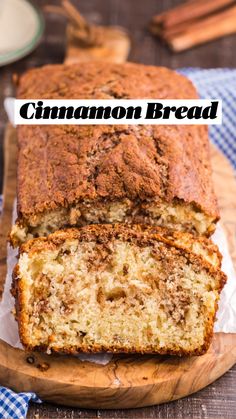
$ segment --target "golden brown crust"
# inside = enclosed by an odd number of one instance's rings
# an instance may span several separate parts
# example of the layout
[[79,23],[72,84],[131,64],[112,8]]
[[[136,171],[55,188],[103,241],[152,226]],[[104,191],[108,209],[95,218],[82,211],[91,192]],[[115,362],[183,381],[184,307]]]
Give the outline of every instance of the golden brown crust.
[[[215,267],[201,255],[194,253],[191,246],[192,240],[210,249],[209,252],[218,252],[217,248],[210,240],[201,238],[197,239],[189,234],[172,232],[164,229],[140,226],[124,226],[119,224],[117,225],[99,225],[87,226],[80,229],[71,229],[59,231],[50,235],[46,238],[40,238],[31,240],[21,246],[20,254],[27,253],[30,255],[41,252],[43,250],[53,250],[62,244],[67,240],[94,241],[105,244],[110,242],[113,238],[118,238],[124,241],[130,241],[134,242],[140,246],[146,246],[154,241],[158,241],[172,248],[174,258],[179,254],[184,255],[189,262],[200,269],[210,274],[216,279],[219,284],[217,288],[219,294],[226,281],[226,276],[220,269],[220,257],[218,263]],[[206,332],[204,338],[204,344],[193,351],[188,351],[177,348],[169,350],[157,349],[153,347],[133,347],[128,348],[121,345],[116,347],[102,346],[95,344],[90,347],[82,344],[78,347],[70,347],[58,348],[53,346],[52,351],[73,354],[81,352],[99,352],[104,351],[108,352],[141,353],[150,353],[169,354],[181,356],[188,355],[200,355],[206,352],[212,339],[215,316],[207,318]],[[16,308],[20,334],[23,345],[29,350],[38,350],[45,351],[48,349],[47,345],[33,347],[28,340],[25,329],[26,319],[26,315],[24,309],[24,287],[22,283],[19,279],[19,267],[17,264],[13,273],[13,285],[12,292],[16,299]],[[217,309],[217,301],[215,304],[215,314]],[[181,236],[184,242],[180,243]],[[144,229],[148,233],[146,235]]]
[[[127,126],[22,126],[18,127],[19,156],[18,173],[18,218],[26,220],[30,216],[62,207],[67,207],[86,200],[93,203],[127,199],[137,202],[157,202],[164,201],[168,203],[177,200],[195,205],[197,209],[212,217],[216,221],[219,217],[215,196],[212,187],[207,128],[203,126]],[[18,98],[79,98],[154,98],[158,99],[179,98],[196,98],[197,94],[192,84],[184,77],[168,69],[128,63],[120,64],[90,63],[70,66],[56,65],[30,70],[21,77],[18,90]]]
[[47,236],[29,240],[22,245],[19,250],[20,254],[25,253],[33,254],[44,250],[52,250],[66,241],[64,240],[77,239],[80,241],[95,241],[99,243],[107,243],[113,238],[120,238],[124,240],[135,241],[140,245],[145,244],[153,240],[157,240],[179,249],[186,251],[195,253],[193,249],[194,244],[199,243],[206,252],[210,255],[215,253],[217,261],[216,267],[221,268],[222,255],[220,253],[218,248],[211,240],[204,237],[196,237],[189,233],[179,232],[156,226],[139,225],[129,224],[131,225],[115,224],[105,224],[101,225],[90,225],[80,228],[72,228],[58,231]]

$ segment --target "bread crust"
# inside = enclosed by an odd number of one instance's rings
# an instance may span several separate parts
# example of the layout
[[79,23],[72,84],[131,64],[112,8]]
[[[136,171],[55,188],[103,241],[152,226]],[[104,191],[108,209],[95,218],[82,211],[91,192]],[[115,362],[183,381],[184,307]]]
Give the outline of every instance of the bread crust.
[[189,233],[179,232],[156,226],[140,225],[133,224],[128,225],[118,224],[105,224],[103,225],[91,225],[80,228],[73,228],[61,230],[51,234],[47,237],[41,237],[29,240],[22,245],[19,250],[19,255],[26,252],[30,254],[37,253],[43,250],[51,250],[55,247],[59,246],[67,240],[77,239],[80,241],[89,241],[94,240],[99,243],[104,243],[108,242],[113,238],[120,238],[126,241],[137,241],[140,245],[143,243],[148,243],[148,241],[157,240],[179,249],[186,250],[195,253],[193,250],[193,245],[197,243],[201,246],[203,250],[209,254],[209,256],[216,255],[216,269],[221,267],[222,256],[218,248],[210,239],[203,237],[196,237]]
[[[195,240],[190,234],[182,233],[174,233],[164,229],[158,228],[145,228],[147,234],[145,234],[143,226],[125,226],[119,225],[99,225],[87,226],[80,229],[70,229],[54,233],[45,238],[40,238],[31,240],[21,246],[20,254],[27,253],[31,255],[39,253],[44,250],[53,250],[59,246],[67,240],[91,241],[95,241],[99,243],[109,243],[112,239],[117,238],[126,241],[134,242],[140,246],[146,246],[154,241],[158,241],[172,248],[173,254],[173,258],[178,254],[184,255],[187,260],[194,265],[200,267],[217,279],[219,285],[217,291],[220,293],[227,279],[225,275],[220,269],[221,260],[220,255],[217,264],[212,264],[201,254],[193,253],[192,240],[197,241],[201,246],[205,246],[209,248],[209,252],[218,252],[216,246],[212,244],[210,240],[200,238]],[[67,346],[63,348],[58,348],[54,345],[50,350],[53,352],[72,354],[83,352],[100,352],[104,351],[108,352],[131,353],[149,353],[168,354],[181,356],[188,355],[200,355],[206,352],[212,340],[215,316],[218,306],[216,301],[214,315],[209,317],[206,322],[204,344],[190,352],[179,348],[168,350],[157,349],[154,347],[126,347],[118,344],[115,346],[100,346],[96,344],[90,346],[81,344],[77,347]],[[16,300],[16,306],[17,318],[22,344],[29,350],[48,351],[48,345],[34,347],[28,340],[26,331],[27,325],[24,296],[24,286],[21,280],[19,270],[19,265],[17,264],[13,273],[13,283],[12,292]],[[179,240],[182,236],[182,245]]]
[[[87,203],[95,206],[103,203],[128,201],[135,205],[141,212],[142,204],[163,202],[170,203],[177,202],[193,205],[196,210],[210,216],[214,223],[220,218],[212,185],[207,126],[194,125],[163,126],[159,125],[141,126],[98,126],[63,126],[23,126],[18,127],[19,160],[18,165],[18,222],[22,224],[32,224],[36,216],[61,208],[72,207],[78,203]],[[191,99],[199,97],[191,82],[183,76],[165,68],[130,63],[122,64],[95,63],[91,62],[72,66],[60,65],[51,65],[27,71],[20,79],[17,98],[82,99],[137,98],[170,99]]]

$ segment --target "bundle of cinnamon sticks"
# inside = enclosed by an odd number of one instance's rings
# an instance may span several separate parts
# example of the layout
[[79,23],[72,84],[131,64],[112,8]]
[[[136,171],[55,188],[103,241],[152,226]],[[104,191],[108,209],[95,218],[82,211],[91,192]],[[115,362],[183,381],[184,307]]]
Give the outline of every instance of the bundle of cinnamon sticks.
[[159,15],[153,17],[150,25],[150,29],[152,33],[162,38],[173,51],[179,52],[203,43],[231,34],[236,33],[236,0],[189,0],[178,6]]

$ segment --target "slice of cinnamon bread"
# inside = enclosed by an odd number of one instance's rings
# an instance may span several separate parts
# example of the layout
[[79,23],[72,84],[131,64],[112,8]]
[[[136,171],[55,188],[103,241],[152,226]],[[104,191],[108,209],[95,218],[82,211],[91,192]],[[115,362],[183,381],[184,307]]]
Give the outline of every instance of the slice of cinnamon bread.
[[201,354],[207,350],[211,341],[216,310],[220,292],[226,280],[225,275],[220,271],[221,257],[216,247],[209,239],[196,238],[186,233],[173,233],[161,228],[146,228],[138,226],[123,226],[118,224],[86,226],[80,229],[70,229],[54,233],[45,238],[40,238],[29,241],[21,247],[19,261],[15,268],[13,292],[16,298],[16,306],[21,340],[26,349],[70,353],[103,351],[186,355]]

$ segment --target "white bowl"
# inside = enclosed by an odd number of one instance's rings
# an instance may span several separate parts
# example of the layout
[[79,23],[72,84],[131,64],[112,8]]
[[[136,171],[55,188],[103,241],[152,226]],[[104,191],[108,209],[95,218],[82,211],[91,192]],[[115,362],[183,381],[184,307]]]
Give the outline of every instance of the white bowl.
[[44,20],[42,15],[38,9],[33,4],[27,0],[0,0],[0,66],[4,65],[17,60],[28,54],[36,47],[40,40],[44,29]]

